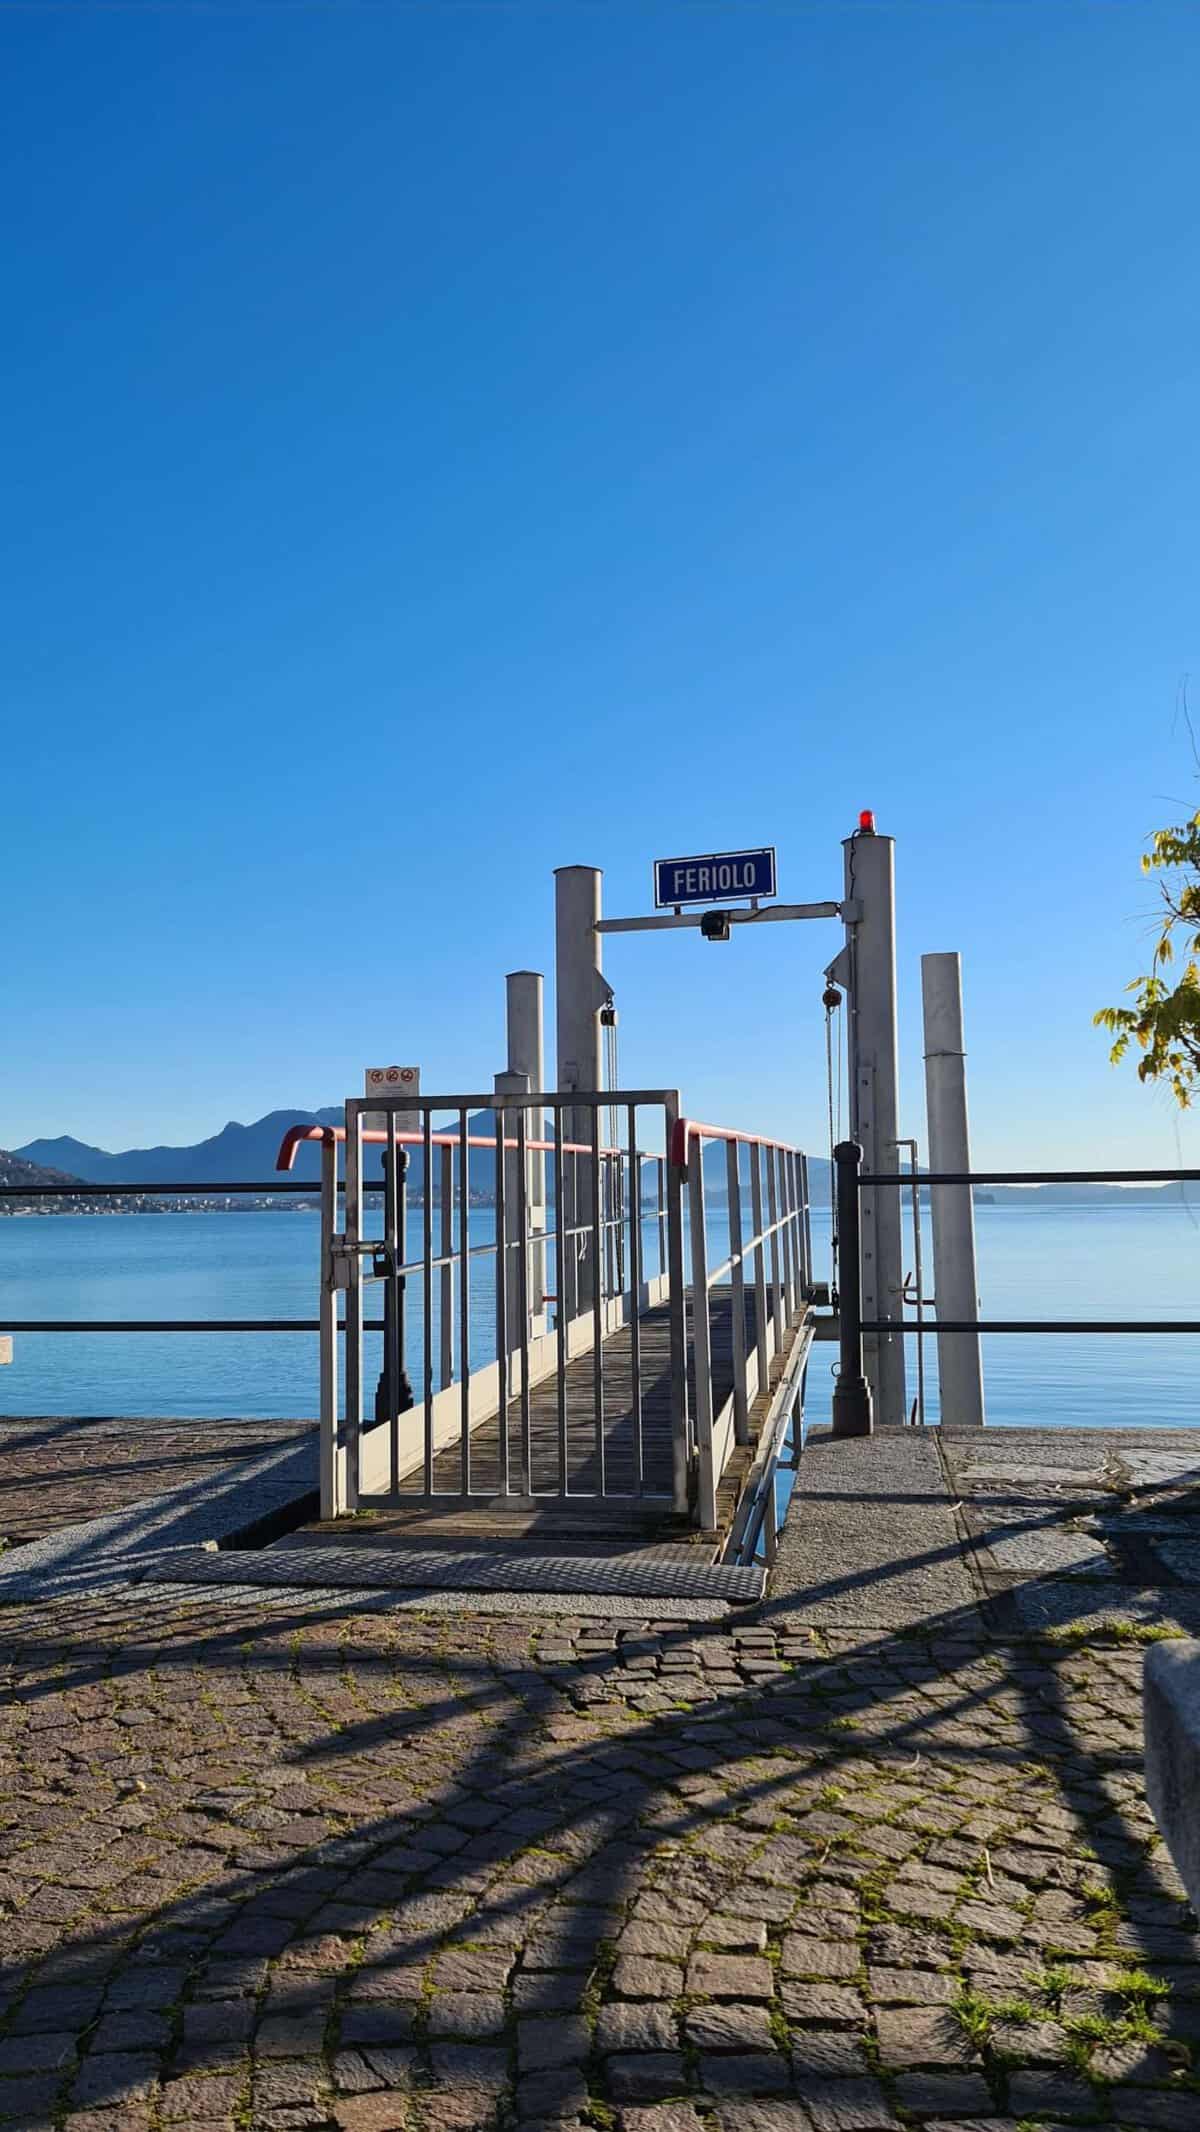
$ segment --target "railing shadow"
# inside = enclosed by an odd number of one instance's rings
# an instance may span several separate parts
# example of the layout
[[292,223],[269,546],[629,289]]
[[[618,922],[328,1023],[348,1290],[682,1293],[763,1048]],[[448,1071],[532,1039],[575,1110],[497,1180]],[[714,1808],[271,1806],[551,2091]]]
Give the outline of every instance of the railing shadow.
[[[768,1847],[779,1823],[803,1856],[794,1899],[842,1857],[853,1858],[864,1823],[813,1804],[830,1787],[856,1794],[910,1771],[916,1795],[931,1787],[952,1830],[979,1812],[959,1787],[999,1789],[1000,1826],[1025,1823],[1039,1801],[1075,1815],[1083,1792],[1094,1805],[1083,1817],[1109,1850],[1086,1868],[1121,1901],[1134,1878],[1169,1906],[1177,1901],[1169,1875],[1147,1877],[1148,1829],[1136,1802],[1137,1744],[1100,1746],[1070,1694],[1071,1649],[997,1647],[973,1606],[944,1610],[913,1631],[863,1631],[736,1690],[688,1682],[688,1708],[653,1707],[670,1684],[647,1691],[615,1653],[535,1663],[523,1650],[533,1625],[450,1616],[437,1621],[388,1606],[205,1592],[202,1601],[145,1589],[92,1607],[26,1609],[8,1638],[12,1696],[30,1725],[48,1698],[83,1697],[85,1724],[104,1726],[98,1696],[141,1715],[133,1753],[112,1751],[127,1789],[115,1808],[137,1843],[173,1847],[172,1823],[207,1816],[227,1855],[208,1872],[190,1849],[195,1882],[154,1901],[144,1883],[137,1912],[79,1916],[58,1929],[24,1906],[15,1916],[0,1974],[0,2004],[34,1989],[175,1961],[185,2006],[212,1990],[224,1964],[272,1965],[270,2006],[288,1996],[349,2010],[362,1969],[411,1971],[443,1950],[469,1943],[521,1955],[553,1909],[598,1957],[563,1973],[607,1997],[606,1939],[640,1891],[694,1888],[699,1870],[712,1910],[754,1881],[747,1832]],[[660,1625],[642,1641],[659,1661],[717,1651],[716,1679],[733,1670],[731,1628]],[[225,1698],[230,1712],[215,1810],[212,1752],[186,1766],[186,1712]],[[275,1798],[303,1820],[288,1784],[299,1778],[323,1811],[310,1841],[255,1826]],[[94,2052],[88,2057],[90,2106],[118,2105],[129,2093],[127,2067]],[[794,1601],[769,1601],[732,1625],[798,1636]],[[1125,1954],[1155,1961],[1157,1926],[1129,1917]],[[46,1779],[51,1787],[82,1781],[86,1752]],[[215,2064],[211,2051],[177,2055],[167,2074]],[[243,1827],[222,1838],[238,1789],[250,1797]],[[941,1839],[908,1827],[914,1859]],[[421,1831],[438,1830],[436,1863],[422,1856]],[[101,1817],[113,1812],[112,1789],[94,1799]],[[444,2062],[448,2084],[471,2074]],[[436,2087],[441,2060],[420,2068]],[[699,1860],[686,1854],[708,1832]]]

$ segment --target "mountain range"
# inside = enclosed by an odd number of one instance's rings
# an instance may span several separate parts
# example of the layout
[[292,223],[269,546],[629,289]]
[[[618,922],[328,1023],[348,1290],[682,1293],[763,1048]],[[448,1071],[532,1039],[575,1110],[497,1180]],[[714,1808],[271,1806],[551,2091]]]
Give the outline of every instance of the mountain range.
[[[35,1139],[12,1151],[6,1160],[22,1160],[59,1173],[55,1178],[159,1188],[170,1182],[198,1190],[225,1182],[270,1182],[283,1133],[297,1123],[340,1125],[345,1114],[339,1105],[312,1110],[276,1109],[247,1125],[233,1120],[211,1137],[195,1144],[108,1151],[68,1136]],[[1122,1186],[1082,1184],[1044,1187],[987,1187],[976,1193],[978,1203],[988,1205],[1160,1205],[1183,1200],[1200,1205],[1200,1187],[1175,1184]],[[814,1207],[829,1206],[829,1159],[813,1155],[809,1161],[810,1190]],[[724,1197],[724,1149],[710,1142],[705,1155],[707,1189],[716,1200]],[[300,1146],[292,1175],[299,1181],[315,1181],[319,1174],[319,1152],[316,1145]],[[472,1159],[472,1196],[488,1197],[491,1187],[485,1150],[475,1150]],[[421,1149],[410,1150],[409,1187],[419,1192],[422,1178]],[[486,1115],[470,1119],[471,1130],[490,1134],[490,1120]],[[371,1151],[368,1175],[378,1177],[378,1153]],[[746,1219],[749,1213],[749,1193],[744,1190]]]

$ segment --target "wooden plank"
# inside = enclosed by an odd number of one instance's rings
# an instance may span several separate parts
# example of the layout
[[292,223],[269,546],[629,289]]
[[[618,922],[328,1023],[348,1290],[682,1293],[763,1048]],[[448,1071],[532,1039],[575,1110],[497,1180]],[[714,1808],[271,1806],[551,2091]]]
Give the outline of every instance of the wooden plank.
[[[567,1466],[564,1487],[559,1444],[557,1376],[552,1375],[530,1389],[531,1493],[536,1497],[598,1502],[611,1497],[672,1496],[672,1458],[669,1308],[665,1304],[643,1312],[638,1323],[642,1392],[642,1467],[638,1469],[636,1420],[633,1410],[633,1335],[628,1325],[608,1336],[602,1350],[605,1498],[599,1498],[600,1472],[596,1428],[596,1371],[594,1354],[583,1354],[567,1365],[565,1376]],[[499,1414],[496,1408],[474,1423],[471,1433],[470,1492],[474,1499],[492,1498],[502,1491]],[[732,1291],[718,1288],[710,1296],[714,1404],[719,1408],[728,1399],[734,1382]],[[463,1491],[461,1446],[455,1442],[437,1454],[433,1462],[433,1493],[427,1498],[419,1469],[401,1483],[400,1496],[419,1500],[460,1497]],[[519,1397],[507,1403],[510,1440],[518,1440],[521,1418]],[[755,1343],[755,1297],[746,1295],[746,1344]],[[694,1406],[694,1356],[688,1340],[689,1403]]]

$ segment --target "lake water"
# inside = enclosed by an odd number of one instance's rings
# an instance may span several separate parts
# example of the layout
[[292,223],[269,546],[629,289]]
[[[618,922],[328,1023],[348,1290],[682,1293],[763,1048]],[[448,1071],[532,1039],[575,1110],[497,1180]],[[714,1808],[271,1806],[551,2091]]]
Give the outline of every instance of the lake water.
[[[36,1318],[315,1317],[318,1273],[317,1215],[293,1210],[274,1213],[142,1216],[67,1216],[0,1220],[0,1332],[14,1320]],[[308,1335],[71,1335],[16,1335],[14,1365],[0,1369],[0,1414],[310,1416],[316,1413],[316,1338]],[[1200,1318],[1200,1221],[1188,1208],[980,1208],[977,1214],[980,1280],[985,1316]],[[1200,1424],[1200,1336],[1090,1337],[994,1336],[985,1342],[987,1417],[992,1425],[1177,1427]],[[494,1307],[490,1258],[473,1260],[472,1356],[483,1361],[493,1352]],[[808,1412],[814,1423],[827,1415],[835,1349],[819,1346],[810,1367]],[[828,1272],[828,1217],[814,1216],[817,1277]],[[937,1419],[935,1341],[927,1341],[928,1417]],[[491,1211],[471,1210],[472,1242],[491,1238]],[[409,1335],[414,1378],[420,1350],[419,1313]],[[657,1243],[647,1230],[647,1268],[657,1268]],[[378,1368],[378,1340],[368,1340],[368,1370]],[[418,1250],[419,1211],[412,1210],[411,1249]],[[724,1253],[717,1233],[709,1263]],[[925,1236],[926,1268],[932,1265],[931,1240]]]

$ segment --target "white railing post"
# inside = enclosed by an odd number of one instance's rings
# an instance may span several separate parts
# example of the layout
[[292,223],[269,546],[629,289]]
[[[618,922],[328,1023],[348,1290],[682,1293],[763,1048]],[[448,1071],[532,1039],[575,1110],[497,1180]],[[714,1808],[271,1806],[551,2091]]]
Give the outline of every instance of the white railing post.
[[[496,1203],[505,1225],[503,1238],[497,1229],[497,1254],[504,1252],[502,1278],[499,1255],[497,1261],[497,1299],[504,1298],[505,1322],[502,1328],[498,1322],[498,1339],[504,1338],[509,1357],[520,1349],[528,1328],[522,1333],[520,1257],[528,1248],[529,1238],[518,1233],[518,1212],[524,1198],[519,1185],[519,1158],[515,1145],[509,1149],[504,1143],[517,1138],[516,1112],[497,1107],[494,1113],[497,1167],[503,1164],[502,1195]],[[495,1094],[504,1098],[527,1096],[531,1088],[527,1073],[510,1071],[494,1075]]]
[[768,1146],[766,1150],[766,1160],[771,1263],[772,1305],[776,1336],[776,1352],[782,1352],[785,1328],[785,1318],[782,1285],[782,1264],[781,1239],[779,1227],[778,1163],[776,1147]]
[[320,1251],[321,1265],[319,1312],[320,1513],[323,1520],[339,1516],[345,1507],[345,1454],[339,1431],[338,1304],[334,1242],[337,1231],[337,1142],[328,1139],[321,1147]]
[[766,1389],[769,1379],[769,1348],[767,1328],[766,1248],[763,1237],[764,1221],[762,1178],[762,1146],[756,1141],[751,1147],[751,1215],[753,1231],[757,1241],[755,1254],[755,1330],[758,1361],[758,1389],[761,1394]]
[[714,1451],[714,1423],[706,1225],[702,1143],[698,1136],[689,1147],[687,1167],[691,1242],[692,1309],[698,1465],[697,1520],[702,1529],[713,1530],[716,1526],[716,1477]]
[[439,1147],[441,1212],[439,1254],[443,1261],[440,1280],[440,1381],[443,1388],[452,1383],[454,1370],[454,1218],[453,1147],[448,1144]]
[[742,1234],[740,1175],[740,1145],[736,1140],[726,1141],[726,1169],[731,1265],[731,1329],[735,1440],[739,1445],[749,1442],[749,1409],[747,1388],[744,1266],[742,1262]]
[[668,1275],[669,1340],[671,1395],[672,1464],[673,1510],[684,1517],[690,1508],[691,1449],[687,1367],[686,1296],[683,1237],[683,1183],[687,1149],[675,1150],[675,1134],[680,1121],[679,1093],[673,1091],[664,1107],[665,1153],[660,1171],[660,1196],[665,1172],[666,1222],[666,1255]]
[[346,1266],[344,1357],[345,1390],[343,1511],[350,1512],[358,1509],[363,1388],[363,1293],[361,1255],[358,1247],[362,1239],[362,1114],[357,1099],[346,1105],[344,1231],[347,1257]]
[[[544,980],[540,971],[516,971],[506,975],[507,1071],[527,1076],[528,1091],[539,1094],[545,1091],[543,1008]],[[548,1246],[541,1240],[547,1228],[546,1159],[544,1149],[531,1149],[527,1158],[527,1190],[530,1234],[529,1271],[530,1317],[537,1324],[544,1318]],[[546,1140],[544,1109],[533,1117],[530,1138],[540,1142]]]

